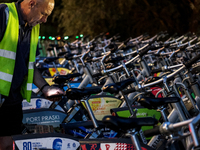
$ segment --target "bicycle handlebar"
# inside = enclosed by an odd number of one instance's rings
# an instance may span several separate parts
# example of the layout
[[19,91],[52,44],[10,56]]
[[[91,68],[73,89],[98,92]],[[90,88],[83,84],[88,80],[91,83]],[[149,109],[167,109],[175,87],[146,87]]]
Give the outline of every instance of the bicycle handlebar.
[[163,68],[158,68],[160,69],[155,69],[151,70],[151,72],[152,74],[164,71],[161,69]]
[[144,55],[150,50],[151,46],[147,46],[145,49],[140,52],[139,51],[139,56],[142,57]]
[[[107,70],[103,70],[102,74],[108,73],[114,71],[115,71],[123,67],[123,65],[119,65],[121,66],[118,66],[114,68]],[[136,56],[130,60],[125,63],[125,65],[126,65],[135,60],[140,56],[138,55]]]
[[199,54],[184,64],[186,68],[190,68],[192,65],[193,64],[200,59],[200,54]]
[[134,88],[130,88],[132,89],[128,89],[122,92],[124,93],[122,94],[126,95],[130,93],[135,92],[137,90]]
[[155,135],[161,134],[160,130],[160,126],[158,126],[152,129],[146,130],[143,132],[146,138],[147,137],[151,137]]
[[130,38],[130,42],[136,41],[137,40],[143,37],[143,35],[141,35],[135,38],[131,39]]
[[169,70],[183,66],[183,64],[177,64],[179,65],[168,66],[164,66],[161,68],[151,70],[151,73],[156,73],[160,72],[169,71]]
[[164,122],[163,124],[156,127],[152,129],[146,130],[145,129],[144,134],[147,138],[148,137],[160,134],[167,134],[165,133],[170,134],[170,133],[175,131],[179,128],[183,128],[181,127],[188,125],[194,121],[194,120],[198,120],[200,119],[200,115],[199,115],[195,117],[181,122],[176,123]]
[[[136,51],[131,52],[127,54],[123,54],[123,56],[128,56],[134,54],[138,53],[137,52],[137,50],[134,50]],[[138,51],[141,51],[142,50],[148,46],[150,45],[148,44],[147,44],[142,47],[138,49]]]
[[[158,80],[157,81],[146,84],[140,85],[140,87],[138,87],[139,89],[142,88],[149,87],[157,84],[162,82],[163,80],[163,78],[162,78]],[[183,66],[174,72],[166,76],[167,79],[171,78],[175,75],[181,71],[185,68],[184,64]]]

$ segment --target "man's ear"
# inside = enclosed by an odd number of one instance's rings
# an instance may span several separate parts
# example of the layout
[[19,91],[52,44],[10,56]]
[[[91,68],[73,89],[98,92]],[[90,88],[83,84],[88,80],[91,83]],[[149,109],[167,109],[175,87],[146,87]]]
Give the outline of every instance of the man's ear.
[[36,0],[30,0],[29,3],[29,7],[32,8],[36,5]]

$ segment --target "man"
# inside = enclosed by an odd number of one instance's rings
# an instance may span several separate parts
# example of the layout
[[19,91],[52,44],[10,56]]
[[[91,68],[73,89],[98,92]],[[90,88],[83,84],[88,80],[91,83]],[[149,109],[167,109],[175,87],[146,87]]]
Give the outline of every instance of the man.
[[41,99],[37,99],[36,102],[36,109],[42,108],[41,107],[42,103]]
[[[21,132],[21,125],[23,116],[22,109],[22,101],[25,97],[29,102],[30,100],[32,86],[31,88],[32,82],[44,93],[45,97],[55,95],[64,94],[62,90],[56,87],[52,87],[48,85],[37,69],[34,64],[37,46],[38,42],[39,30],[39,24],[47,22],[47,18],[51,13],[54,7],[54,0],[22,0],[16,3],[0,4],[0,91],[1,101],[4,101],[0,109],[0,118],[1,122],[0,127],[0,150],[12,149],[12,142],[11,135],[20,134]],[[59,100],[58,98],[54,98],[50,101],[55,101]]]
[[55,139],[53,142],[53,147],[52,145],[53,149],[54,150],[61,150],[62,148],[62,140],[60,139]]

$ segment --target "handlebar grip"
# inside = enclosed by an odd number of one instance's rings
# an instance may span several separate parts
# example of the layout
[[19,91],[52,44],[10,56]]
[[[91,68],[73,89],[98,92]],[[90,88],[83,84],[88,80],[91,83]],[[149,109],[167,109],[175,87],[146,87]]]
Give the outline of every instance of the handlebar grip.
[[184,64],[186,68],[190,68],[192,65],[193,64],[200,59],[200,54],[199,54]]
[[170,43],[164,43],[164,47],[167,48],[171,47],[170,46]]
[[156,135],[161,134],[159,128],[161,126],[158,126],[152,129],[146,130],[143,132],[145,136],[146,137],[150,137]]
[[102,73],[98,73],[91,76],[95,78],[96,77],[103,76],[103,74]]
[[[72,77],[78,77],[82,75],[83,74],[78,73],[74,73],[70,75],[74,76]],[[67,76],[70,74],[67,75],[65,76]]]
[[86,40],[87,37],[88,39],[90,35],[86,35],[83,39],[84,40]]
[[160,69],[155,69],[151,70],[152,75],[154,73],[162,72],[162,68],[158,68]]
[[130,37],[123,42],[125,46],[130,40]]
[[101,33],[94,38],[96,40],[104,35],[105,35],[105,33]]
[[58,98],[64,96],[63,94],[59,94],[61,95],[56,95],[48,96],[46,97],[50,99],[53,98]]
[[57,54],[59,55],[57,56],[62,56],[70,52],[61,52]]
[[147,47],[143,50],[140,52],[139,53],[140,57],[141,57],[147,53],[150,49],[152,47],[149,46]]
[[111,53],[115,53],[118,49],[118,48],[116,44],[111,44],[110,47],[112,47],[111,51],[110,49]]
[[50,47],[58,47],[58,44],[49,44]]
[[135,92],[137,90],[135,88],[131,88],[131,89],[124,90],[123,93],[125,95],[129,94],[130,93]]

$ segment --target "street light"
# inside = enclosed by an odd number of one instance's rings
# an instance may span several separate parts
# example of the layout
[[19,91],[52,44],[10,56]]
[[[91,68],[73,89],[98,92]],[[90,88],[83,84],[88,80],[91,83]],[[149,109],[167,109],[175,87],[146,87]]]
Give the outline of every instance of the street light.
[[64,39],[65,40],[69,39],[69,37],[67,36],[65,36]]

